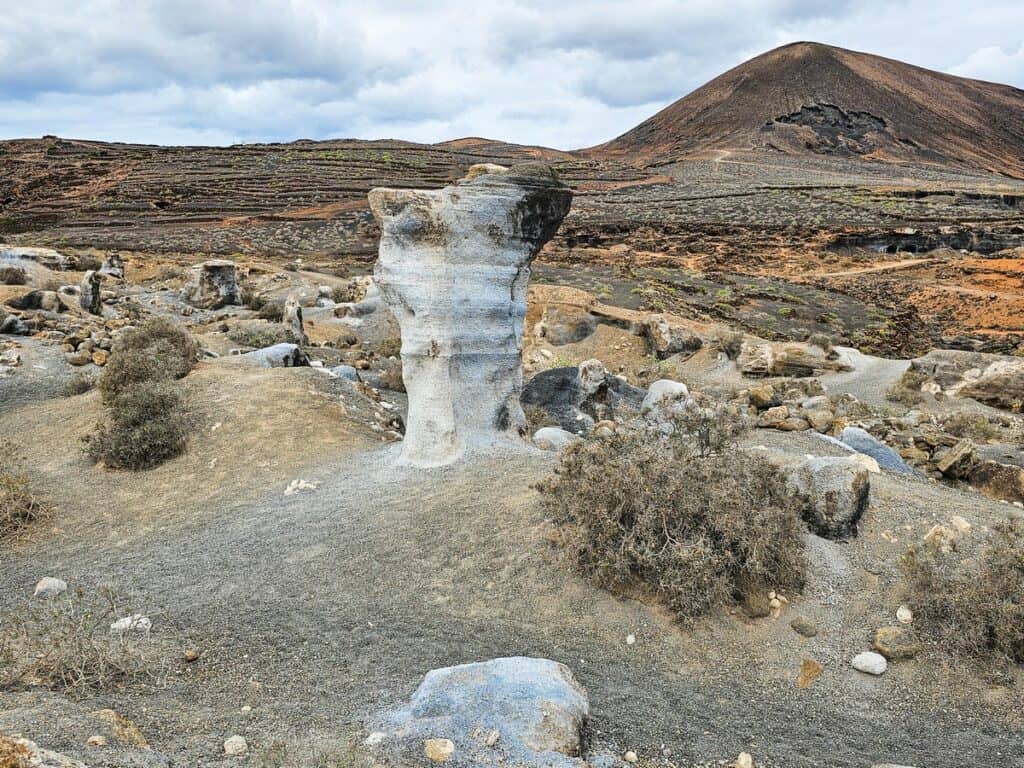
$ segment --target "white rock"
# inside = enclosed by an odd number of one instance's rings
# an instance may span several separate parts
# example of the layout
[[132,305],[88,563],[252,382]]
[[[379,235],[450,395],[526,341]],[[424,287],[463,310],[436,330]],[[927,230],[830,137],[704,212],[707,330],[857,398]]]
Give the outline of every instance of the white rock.
[[735,768],[754,768],[754,763],[752,757],[749,753],[741,752],[735,763]]
[[906,625],[912,624],[914,618],[912,610],[907,605],[901,605],[896,612],[896,616],[899,623]]
[[641,405],[641,414],[647,414],[657,408],[664,410],[678,402],[686,402],[689,398],[689,391],[685,384],[667,379],[663,379],[654,382],[650,385]]
[[152,629],[152,621],[147,617],[140,614],[134,614],[119,619],[110,625],[110,630],[112,634],[116,634],[123,635],[129,633],[147,634]]
[[634,764],[638,762],[638,756],[635,751],[630,750],[630,751],[625,752],[623,758],[627,763]]
[[240,735],[234,735],[225,740],[223,747],[225,755],[237,756],[246,754],[248,751],[248,745],[246,739]]
[[563,449],[578,438],[572,433],[558,427],[542,427],[536,431],[532,438],[535,445],[543,450],[557,451]]
[[862,652],[853,658],[851,663],[854,668],[859,671],[876,676],[881,675],[887,670],[887,661],[883,655],[873,652]]
[[441,190],[373,189],[367,198],[382,232],[374,280],[401,327],[403,376],[410,404],[402,455],[402,461],[422,467],[452,463],[474,448],[488,448],[504,441],[517,441],[526,420],[518,399],[522,388],[522,344],[530,263],[555,232],[569,208],[572,193],[544,164],[530,163],[508,169],[495,167],[474,168],[466,178]]
[[47,598],[56,596],[63,593],[67,590],[67,583],[60,579],[52,577],[43,577],[37,584],[34,591],[34,596],[38,598]]

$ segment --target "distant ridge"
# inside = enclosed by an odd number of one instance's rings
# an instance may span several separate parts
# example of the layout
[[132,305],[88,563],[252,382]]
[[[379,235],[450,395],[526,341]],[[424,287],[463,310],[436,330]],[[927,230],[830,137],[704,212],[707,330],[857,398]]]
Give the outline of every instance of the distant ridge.
[[798,42],[775,49],[731,69],[614,140],[580,152],[584,156],[653,165],[714,151],[807,153],[893,162],[931,163],[958,166],[1024,178],[1024,91],[1013,87],[947,75],[886,58],[811,42]]

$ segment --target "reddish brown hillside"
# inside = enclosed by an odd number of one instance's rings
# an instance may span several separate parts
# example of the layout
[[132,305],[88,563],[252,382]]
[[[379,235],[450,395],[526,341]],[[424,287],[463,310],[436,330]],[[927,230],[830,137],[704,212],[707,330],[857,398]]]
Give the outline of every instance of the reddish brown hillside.
[[772,50],[723,74],[616,139],[585,151],[585,155],[657,164],[716,150],[780,151],[788,154],[813,153],[899,162],[951,164],[1024,178],[1024,91],[1012,87],[951,76],[885,58],[814,43],[799,43]]

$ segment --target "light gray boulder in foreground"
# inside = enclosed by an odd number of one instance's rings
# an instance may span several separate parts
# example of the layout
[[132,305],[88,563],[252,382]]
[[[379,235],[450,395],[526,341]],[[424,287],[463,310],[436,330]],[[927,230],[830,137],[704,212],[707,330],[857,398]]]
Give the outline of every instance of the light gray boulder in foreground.
[[837,457],[808,457],[790,473],[788,481],[790,486],[802,500],[802,516],[812,532],[827,539],[845,539],[856,535],[858,522],[868,507],[870,491],[869,470],[854,456]]
[[532,438],[535,445],[543,450],[558,451],[566,447],[578,437],[575,434],[559,427],[542,427],[536,431]]
[[429,765],[432,760],[451,766],[505,765],[535,768],[580,768],[582,732],[589,713],[588,695],[566,666],[550,660],[524,657],[511,657],[429,671],[407,705],[385,716],[379,728],[373,731],[364,743],[387,766]]
[[519,438],[525,430],[525,418],[518,399],[522,385],[521,353],[530,262],[557,230],[570,205],[572,193],[545,164],[529,163],[506,169],[498,166],[472,167],[464,179],[441,190],[372,189],[368,196],[371,209],[383,231],[373,280],[401,326],[403,377],[409,400],[409,419],[401,457],[406,462],[424,467],[455,462],[468,451]]

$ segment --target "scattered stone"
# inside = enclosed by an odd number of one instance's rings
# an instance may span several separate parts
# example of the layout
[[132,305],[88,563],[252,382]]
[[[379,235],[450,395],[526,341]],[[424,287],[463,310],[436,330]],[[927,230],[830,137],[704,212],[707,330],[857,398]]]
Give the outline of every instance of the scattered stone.
[[598,422],[623,420],[639,414],[645,391],[608,372],[598,360],[587,360],[578,367],[559,367],[540,372],[527,383],[520,398],[522,404],[542,408],[561,428],[579,435],[586,435],[596,428]]
[[321,481],[305,481],[307,480],[297,478],[291,481],[284,491],[284,496],[291,496],[299,493],[303,491],[311,491],[316,490],[319,486]]
[[0,734],[0,758],[4,759],[3,768],[20,768],[88,768],[85,764],[61,754],[38,747],[36,743],[24,738],[13,738]]
[[88,738],[86,742],[86,746],[95,747],[103,747],[107,746],[107,740],[104,736],[100,735],[93,735]]
[[442,763],[448,761],[453,755],[455,751],[455,744],[449,739],[427,739],[424,743],[424,751],[428,759],[434,762]]
[[780,405],[779,398],[774,387],[769,383],[764,383],[751,388],[748,392],[748,401],[751,405],[759,410],[763,410]]
[[364,744],[388,764],[413,764],[422,759],[427,741],[450,742],[436,755],[470,754],[480,746],[478,734],[499,729],[502,738],[492,746],[496,755],[493,762],[537,768],[570,768],[578,765],[583,727],[589,710],[585,692],[565,666],[545,659],[513,657],[434,670],[428,673],[407,706],[385,715],[382,724]]
[[339,365],[330,369],[330,371],[335,377],[345,379],[354,382],[360,380],[356,368],[350,365]]
[[789,477],[790,486],[804,499],[802,514],[805,521],[814,533],[828,539],[844,539],[856,535],[857,525],[868,506],[870,489],[869,473],[857,459],[847,457],[809,457]]
[[201,650],[194,648],[187,648],[183,653],[183,660],[187,663],[192,663],[198,660],[201,656]]
[[651,384],[641,404],[641,414],[648,415],[653,413],[666,414],[679,407],[684,407],[690,400],[689,391],[686,385],[680,382],[666,379],[656,380]]
[[578,342],[593,334],[597,327],[597,318],[583,308],[557,305],[550,305],[545,308],[541,319],[534,328],[534,333],[538,338],[542,338],[552,345],[559,346]]
[[907,605],[901,605],[896,612],[896,616],[899,623],[903,625],[908,625],[913,622],[914,618],[912,610]]
[[915,657],[921,650],[920,644],[911,631],[901,626],[890,626],[877,629],[875,633],[873,645],[874,649],[891,661],[909,659]]
[[403,371],[409,399],[408,423],[401,454],[404,461],[423,466],[446,464],[461,458],[467,449],[490,446],[498,439],[518,438],[526,423],[520,403],[522,338],[530,262],[557,230],[570,206],[572,193],[544,164],[528,163],[504,169],[493,168],[439,190],[373,189],[368,195],[370,207],[381,228],[380,253],[374,271],[375,282],[401,326]]
[[749,753],[741,752],[734,765],[737,768],[754,768],[754,763],[752,757]]
[[882,675],[886,670],[888,665],[885,657],[878,653],[869,651],[860,653],[853,658],[851,664],[858,671],[877,676]]
[[558,427],[542,427],[535,432],[533,436],[533,442],[539,449],[550,451],[560,451],[579,438],[573,433]]
[[625,752],[623,756],[624,761],[631,764],[634,764],[638,762],[638,756],[635,751],[629,751]]
[[116,252],[111,252],[104,260],[101,265],[99,272],[102,275],[108,276],[116,280],[123,280],[125,277],[125,267],[124,262],[120,255]]
[[945,554],[951,553],[956,547],[958,541],[962,536],[959,532],[943,524],[936,524],[923,536],[923,541],[933,547],[938,551]]
[[309,359],[297,344],[284,342],[229,358],[230,362],[259,368],[273,368],[304,367],[309,365]]
[[119,619],[110,625],[110,630],[112,634],[123,635],[131,633],[146,634],[152,629],[152,621],[146,616],[139,614],[133,614]]
[[666,315],[656,314],[648,317],[644,325],[644,331],[653,352],[658,359],[664,359],[676,354],[684,352],[695,352],[703,346],[703,340],[689,329],[677,323],[672,323]]
[[52,577],[44,577],[35,585],[34,596],[38,598],[47,598],[54,597],[63,593],[67,590],[67,583],[60,579]]
[[231,756],[240,756],[246,754],[249,748],[246,739],[240,735],[233,735],[224,741],[223,748],[225,754]]
[[935,467],[944,475],[956,478],[964,478],[969,475],[975,463],[975,445],[971,440],[962,439],[952,447],[943,451],[935,457]]
[[790,627],[798,634],[804,637],[809,638],[815,637],[818,632],[816,624],[805,616],[799,616],[790,621]]
[[801,689],[806,689],[816,681],[824,671],[824,667],[819,663],[812,659],[803,659],[797,679],[797,687]]

